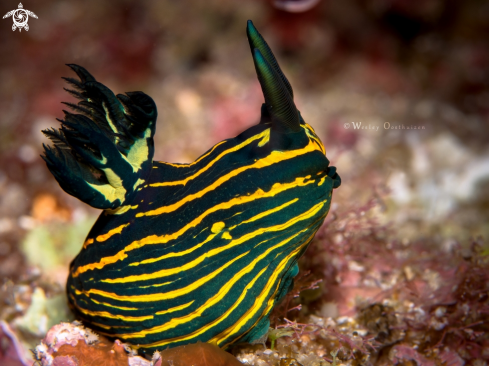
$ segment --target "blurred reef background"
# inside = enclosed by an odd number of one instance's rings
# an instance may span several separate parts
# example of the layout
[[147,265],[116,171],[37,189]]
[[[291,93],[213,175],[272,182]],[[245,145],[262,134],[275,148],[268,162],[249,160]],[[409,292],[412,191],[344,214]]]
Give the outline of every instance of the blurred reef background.
[[[76,255],[98,213],[62,191],[39,156],[46,140],[40,130],[59,124],[55,119],[63,117],[61,101],[74,101],[64,90],[63,76],[73,76],[66,63],[80,64],[116,93],[141,90],[153,97],[159,110],[155,159],[171,162],[190,162],[220,140],[231,137],[258,122],[262,97],[245,34],[246,20],[251,19],[269,43],[293,87],[297,108],[322,139],[330,162],[337,167],[342,180],[325,223],[301,261],[301,270],[295,291],[272,315],[272,328],[264,344],[234,347],[231,351],[243,363],[253,365],[486,365],[489,360],[489,91],[489,2],[481,0],[342,0],[265,0],[109,1],[39,0],[22,4],[39,18],[29,18],[29,31],[12,31],[12,18],[0,21],[0,364],[8,366],[33,364],[31,352],[53,325],[73,320],[66,306],[64,288],[70,260]],[[1,15],[19,6],[15,1],[0,2]]]

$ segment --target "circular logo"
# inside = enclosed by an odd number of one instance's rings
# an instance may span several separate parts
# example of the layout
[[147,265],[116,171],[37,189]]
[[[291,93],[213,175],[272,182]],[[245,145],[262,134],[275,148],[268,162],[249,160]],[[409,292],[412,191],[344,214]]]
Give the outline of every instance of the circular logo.
[[345,124],[344,122],[344,127],[345,129],[349,129],[350,127],[350,123],[346,122]]
[[22,28],[26,26],[28,21],[28,15],[25,9],[16,9],[13,15],[13,21],[15,25],[19,28]]

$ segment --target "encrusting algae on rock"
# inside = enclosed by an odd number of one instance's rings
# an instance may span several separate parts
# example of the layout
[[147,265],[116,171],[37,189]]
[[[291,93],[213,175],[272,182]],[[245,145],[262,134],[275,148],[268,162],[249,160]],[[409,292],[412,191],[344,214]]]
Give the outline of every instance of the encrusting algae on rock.
[[137,355],[137,351],[133,350],[130,346],[117,340],[112,343],[97,335],[87,328],[82,327],[80,323],[62,323],[51,328],[47,335],[34,351],[36,359],[44,366],[91,366],[95,365],[118,366],[185,366],[189,365],[198,366],[238,366],[242,364],[232,356],[215,346],[205,343],[200,343],[178,347],[154,353],[152,360],[145,359]]

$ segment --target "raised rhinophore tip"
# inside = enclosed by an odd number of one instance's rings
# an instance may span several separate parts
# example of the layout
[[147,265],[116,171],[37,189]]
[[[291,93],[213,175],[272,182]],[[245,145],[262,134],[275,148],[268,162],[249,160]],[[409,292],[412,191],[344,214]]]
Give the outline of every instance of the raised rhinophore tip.
[[[251,21],[248,21],[247,32],[248,38],[252,52],[253,59],[256,71],[265,99],[265,107],[267,111],[267,118],[270,118],[274,129],[283,133],[292,133],[301,131],[299,113],[294,103],[293,98],[292,89],[287,79],[281,70],[271,50],[263,38],[256,29]],[[264,115],[262,110],[262,116]]]
[[268,62],[256,47],[253,53],[253,58],[258,78],[264,95],[266,107],[271,118],[273,127],[277,130],[284,133],[290,133],[299,132],[301,129],[300,125],[299,114],[291,97],[278,74]]
[[247,35],[250,46],[252,53],[255,48],[258,49],[263,56],[276,72],[277,72],[288,91],[292,99],[293,97],[293,91],[291,86],[288,80],[285,76],[280,68],[276,59],[267,43],[255,27],[252,21],[248,19],[247,24]]

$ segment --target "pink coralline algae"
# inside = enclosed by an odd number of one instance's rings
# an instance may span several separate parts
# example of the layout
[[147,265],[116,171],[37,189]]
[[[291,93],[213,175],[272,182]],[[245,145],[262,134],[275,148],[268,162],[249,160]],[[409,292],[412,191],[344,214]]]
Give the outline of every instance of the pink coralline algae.
[[40,344],[35,348],[35,356],[42,366],[90,366],[94,365],[115,366],[185,366],[189,365],[198,366],[238,366],[242,364],[232,355],[211,344],[201,343],[186,345],[154,353],[152,360],[148,360],[138,356],[136,351],[129,346],[117,340],[112,343],[94,333],[77,322],[71,323],[61,323],[52,327]]
[[127,346],[117,340],[112,344],[106,340],[101,338],[90,330],[82,326],[77,322],[71,323],[61,323],[52,327],[48,332],[46,336],[35,349],[35,356],[42,366],[73,366],[98,365],[117,366],[121,365],[138,366],[151,366],[151,362],[144,359],[138,356]]

